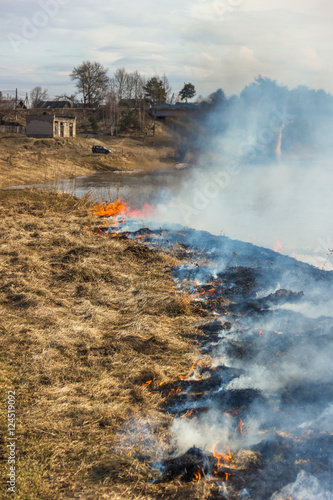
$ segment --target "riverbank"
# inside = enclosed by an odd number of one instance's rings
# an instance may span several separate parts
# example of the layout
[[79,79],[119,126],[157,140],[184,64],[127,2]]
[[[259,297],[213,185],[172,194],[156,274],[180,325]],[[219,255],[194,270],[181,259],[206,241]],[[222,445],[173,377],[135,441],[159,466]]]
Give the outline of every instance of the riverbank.
[[[138,170],[149,171],[172,169],[176,167],[174,139],[170,129],[163,124],[156,124],[156,136],[149,136],[144,140],[138,136],[131,135],[120,137],[115,137],[99,135],[79,135],[73,139],[40,139],[30,138],[20,134],[0,134],[0,188],[21,185],[41,184],[81,176],[90,175],[96,172],[121,171],[134,171]],[[94,144],[105,146],[112,150],[112,154],[104,155],[91,153]]]
[[[2,401],[7,401],[8,390],[15,391],[17,450],[15,498],[22,500],[74,498],[97,499],[158,499],[163,498],[206,499],[216,486],[203,481],[182,484],[177,481],[156,484],[151,482],[157,473],[151,463],[170,451],[170,416],[163,411],[163,390],[190,370],[194,354],[195,324],[198,320],[186,297],[176,291],[169,270],[175,263],[175,257],[150,250],[134,241],[98,236],[90,228],[101,223],[100,218],[92,214],[91,202],[86,198],[79,199],[69,195],[35,190],[0,190],[0,218],[2,266],[0,292],[0,330],[2,350],[1,378],[3,382]],[[2,436],[8,436],[7,407],[3,404],[1,412]],[[1,466],[2,478],[8,473],[8,462],[3,460]],[[3,440],[2,456],[6,457],[7,449]]]

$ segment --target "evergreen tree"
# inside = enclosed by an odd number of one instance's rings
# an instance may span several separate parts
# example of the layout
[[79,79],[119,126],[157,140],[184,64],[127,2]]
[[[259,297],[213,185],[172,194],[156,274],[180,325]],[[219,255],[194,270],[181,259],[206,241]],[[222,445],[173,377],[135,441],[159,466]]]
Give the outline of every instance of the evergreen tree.
[[166,103],[167,95],[167,90],[163,81],[159,77],[155,76],[150,79],[144,87],[145,96],[149,101],[153,105]]
[[187,100],[193,98],[196,94],[195,86],[191,83],[185,83],[183,88],[179,93],[181,100],[186,100],[186,103],[189,101]]

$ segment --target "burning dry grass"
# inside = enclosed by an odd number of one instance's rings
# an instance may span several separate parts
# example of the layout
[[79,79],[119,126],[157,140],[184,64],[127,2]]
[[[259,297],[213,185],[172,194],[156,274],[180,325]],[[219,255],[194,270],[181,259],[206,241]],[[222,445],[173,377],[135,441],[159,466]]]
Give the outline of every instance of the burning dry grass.
[[[0,191],[1,237],[0,331],[2,350],[1,376],[3,381],[2,401],[6,401],[8,389],[15,390],[17,403],[17,499],[92,498],[176,498],[206,498],[214,486],[201,482],[185,485],[176,482],[156,485],[151,481],[159,475],[151,466],[168,448],[170,417],[164,414],[160,407],[162,399],[160,384],[167,378],[171,381],[186,373],[192,361],[191,335],[197,318],[192,314],[189,303],[172,289],[172,281],[165,269],[171,258],[147,249],[143,253],[136,242],[96,236],[87,229],[97,221],[88,199],[77,199],[68,195],[32,190]],[[2,453],[5,458],[6,415],[2,409]],[[3,478],[8,473],[5,461],[2,466]]]

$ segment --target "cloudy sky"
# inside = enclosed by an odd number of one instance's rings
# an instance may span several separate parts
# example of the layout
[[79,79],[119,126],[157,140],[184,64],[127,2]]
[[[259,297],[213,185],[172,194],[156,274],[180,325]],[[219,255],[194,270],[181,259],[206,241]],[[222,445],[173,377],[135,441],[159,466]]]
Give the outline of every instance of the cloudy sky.
[[0,90],[6,91],[18,88],[20,96],[37,85],[48,88],[51,96],[62,92],[73,93],[74,86],[69,77],[71,70],[85,60],[97,61],[108,67],[110,77],[117,68],[123,67],[128,71],[136,70],[148,77],[164,73],[168,76],[174,92],[178,92],[186,80],[195,83],[198,94],[205,96],[220,87],[229,95],[238,93],[259,74],[275,79],[279,83],[292,87],[302,84],[333,93],[333,69],[332,60],[333,6],[332,0],[107,0],[0,0]]

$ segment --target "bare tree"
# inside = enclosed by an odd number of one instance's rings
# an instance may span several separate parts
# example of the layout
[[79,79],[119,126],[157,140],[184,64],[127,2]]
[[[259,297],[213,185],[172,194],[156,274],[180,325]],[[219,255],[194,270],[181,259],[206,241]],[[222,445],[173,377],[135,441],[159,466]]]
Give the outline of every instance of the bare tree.
[[126,98],[130,99],[134,99],[135,97],[135,73],[129,73],[127,74],[126,91],[125,89]]
[[48,99],[48,89],[43,89],[39,86],[34,87],[30,92],[30,96],[31,106],[32,108],[36,108],[39,103]]
[[118,68],[110,80],[109,91],[107,97],[107,111],[106,115],[110,123],[111,130],[111,134],[117,134],[123,113],[129,113],[127,107],[135,108],[136,115],[141,128],[143,128],[145,121],[145,109],[146,105],[145,100],[145,94],[144,87],[146,83],[145,79],[136,71],[129,73],[126,72],[125,68]]
[[128,94],[128,74],[124,68],[119,68],[121,69],[117,69],[113,76],[111,84],[113,88],[116,93],[119,100],[124,99]]
[[78,93],[76,93],[69,95],[65,94],[57,95],[55,96],[55,100],[59,101],[64,100],[66,100],[70,102],[72,107],[76,104],[78,103],[77,94]]
[[107,98],[107,112],[109,117],[111,130],[111,135],[117,135],[121,118],[121,100],[125,98],[127,91],[128,79],[128,75],[124,68],[118,68],[114,74],[109,83],[109,92]]
[[111,79],[111,83],[109,91],[106,98],[106,113],[107,119],[109,123],[112,136],[118,134],[118,131],[121,113],[120,101],[115,87],[114,81],[115,80]]
[[76,86],[78,90],[83,96],[84,107],[91,107],[99,105],[106,95],[109,83],[109,78],[107,74],[107,69],[97,62],[84,61],[80,66],[75,67],[70,75],[70,78],[77,81]]
[[165,73],[161,79],[162,83],[163,81],[163,86],[165,90],[166,94],[166,101],[167,103],[171,103],[172,97],[172,89],[168,80],[167,75],[166,77]]
[[135,100],[137,112],[138,112],[138,117],[141,128],[143,128],[145,124],[146,105],[145,94],[145,90],[146,82],[145,78],[140,75],[136,70],[135,72],[131,74],[131,78],[133,83],[133,96]]

